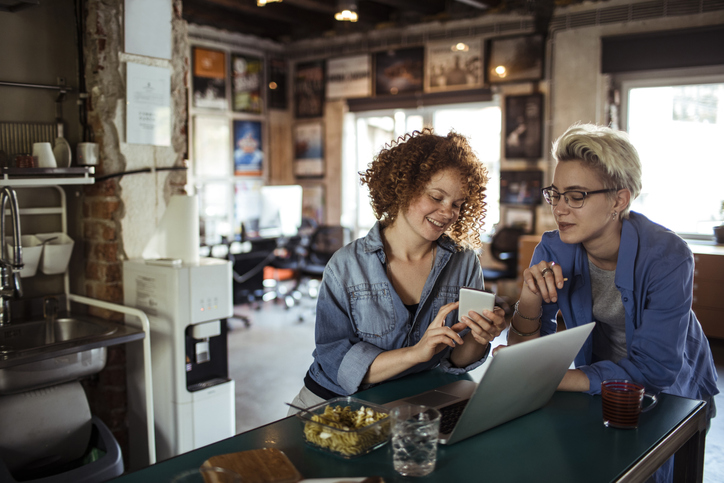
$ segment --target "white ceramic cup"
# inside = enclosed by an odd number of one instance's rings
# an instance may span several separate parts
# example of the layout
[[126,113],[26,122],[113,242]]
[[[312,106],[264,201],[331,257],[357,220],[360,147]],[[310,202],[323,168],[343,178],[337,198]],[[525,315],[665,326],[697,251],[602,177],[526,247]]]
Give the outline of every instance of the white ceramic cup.
[[98,161],[99,146],[97,143],[83,142],[77,144],[77,164],[89,166],[90,165],[97,165]]
[[46,142],[33,143],[33,157],[37,158],[37,162],[36,165],[41,168],[56,168],[57,166],[52,147],[51,143]]

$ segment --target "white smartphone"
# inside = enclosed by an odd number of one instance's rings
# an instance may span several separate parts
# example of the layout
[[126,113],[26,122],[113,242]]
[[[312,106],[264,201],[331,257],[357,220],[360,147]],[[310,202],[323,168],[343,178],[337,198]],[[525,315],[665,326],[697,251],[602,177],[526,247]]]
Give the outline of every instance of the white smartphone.
[[467,316],[468,312],[472,310],[480,314],[485,310],[493,311],[495,304],[495,294],[479,289],[465,287],[460,288],[458,320],[461,321],[463,315]]

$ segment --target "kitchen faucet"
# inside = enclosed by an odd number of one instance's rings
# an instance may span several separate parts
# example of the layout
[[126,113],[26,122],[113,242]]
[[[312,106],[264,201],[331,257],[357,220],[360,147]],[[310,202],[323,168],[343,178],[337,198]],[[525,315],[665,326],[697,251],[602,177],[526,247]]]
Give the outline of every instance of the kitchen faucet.
[[[2,247],[0,251],[0,296],[2,300],[0,307],[0,327],[10,323],[10,299],[22,297],[22,290],[19,272],[23,268],[19,211],[16,192],[10,186],[5,186],[0,189],[0,231],[2,238]],[[6,204],[10,201],[10,214],[12,222],[12,240],[13,256],[11,260],[8,254],[8,245],[5,239],[5,226],[6,218],[5,214]]]

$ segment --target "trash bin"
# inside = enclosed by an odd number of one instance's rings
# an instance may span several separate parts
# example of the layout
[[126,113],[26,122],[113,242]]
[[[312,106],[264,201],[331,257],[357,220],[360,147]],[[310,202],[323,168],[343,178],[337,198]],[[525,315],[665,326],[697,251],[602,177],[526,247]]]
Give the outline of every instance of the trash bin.
[[45,470],[45,474],[33,474],[29,471],[13,476],[8,469],[4,462],[0,459],[0,482],[15,483],[100,483],[119,476],[124,472],[124,468],[120,446],[106,425],[97,416],[92,416],[91,422],[93,427],[90,442],[86,454],[81,458],[58,469],[51,474],[47,474],[49,470]]

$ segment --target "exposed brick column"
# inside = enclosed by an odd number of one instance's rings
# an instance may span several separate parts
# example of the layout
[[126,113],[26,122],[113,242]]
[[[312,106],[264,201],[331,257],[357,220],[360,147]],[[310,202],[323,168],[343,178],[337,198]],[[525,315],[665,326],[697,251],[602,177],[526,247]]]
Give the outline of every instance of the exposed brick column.
[[[122,150],[122,127],[117,124],[125,122],[119,108],[125,104],[125,83],[122,75],[123,67],[120,54],[123,49],[123,34],[124,0],[84,0],[86,27],[84,35],[85,80],[89,96],[87,100],[87,121],[94,138],[84,140],[99,143],[100,158],[95,177],[120,174],[127,170],[127,163]],[[126,203],[131,211],[134,203],[141,203],[155,208],[160,193],[152,191],[124,198],[122,186],[129,186],[122,176],[105,179],[83,189],[82,235],[86,265],[78,282],[87,297],[123,305],[123,289],[122,270],[123,260],[136,255],[124,239],[144,229],[126,223],[125,217]],[[83,381],[92,413],[100,417],[120,443],[124,458],[128,462],[128,442],[126,360],[125,345],[109,347],[107,366],[100,373]],[[173,126],[172,133],[173,166],[182,166],[187,155],[187,75],[189,70],[187,27],[182,17],[182,0],[172,0],[172,65],[171,90]],[[163,188],[163,199],[168,200],[171,195],[183,192],[187,177],[185,171],[173,171],[166,176]],[[118,313],[90,307],[90,314],[123,323],[123,316]],[[140,153],[154,166],[170,166],[156,158],[156,147],[150,146]]]
[[[123,304],[121,245],[119,225],[117,219],[121,212],[117,181],[110,179],[85,188],[83,206],[83,235],[86,265],[85,276],[85,291],[87,296],[96,299],[118,304]],[[105,368],[96,376],[85,381],[85,387],[92,412],[103,420],[120,444],[124,455],[128,454],[128,437],[126,420],[127,408],[126,367],[125,344],[108,347],[108,360]],[[123,315],[118,313],[92,307],[88,311],[93,315],[123,324]]]
[[[88,91],[87,118],[93,134],[92,141],[99,144],[100,157],[95,176],[124,172],[127,163],[121,152],[119,135],[116,125],[116,111],[125,94],[125,85],[120,73],[119,53],[122,47],[123,0],[86,0],[86,12],[87,26],[85,36],[86,83]],[[85,296],[117,304],[123,304],[122,271],[123,252],[120,221],[123,215],[123,205],[117,177],[84,187],[82,223],[85,261]],[[119,443],[126,459],[128,454],[127,397],[125,345],[109,346],[106,368],[95,376],[84,380],[84,387],[88,396],[91,412],[99,417],[110,429]],[[123,324],[122,314],[91,307],[88,311],[93,315]]]

